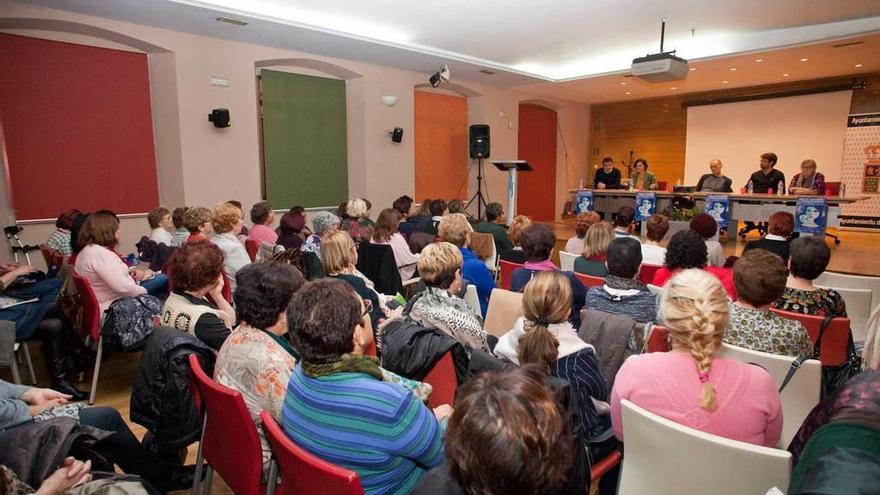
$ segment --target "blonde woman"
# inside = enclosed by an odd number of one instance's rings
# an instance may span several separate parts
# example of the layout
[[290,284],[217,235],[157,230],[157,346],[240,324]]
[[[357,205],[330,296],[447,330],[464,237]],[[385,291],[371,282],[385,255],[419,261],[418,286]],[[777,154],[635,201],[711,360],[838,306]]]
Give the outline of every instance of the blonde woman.
[[243,221],[240,209],[228,201],[215,206],[212,216],[212,223],[214,235],[210,240],[225,253],[224,269],[231,288],[234,292],[236,282],[235,282],[237,271],[252,262],[239,237],[243,226]]
[[496,355],[519,365],[534,363],[539,365],[551,375],[566,380],[570,385],[575,394],[586,437],[591,443],[612,438],[610,417],[598,413],[593,400],[608,402],[608,386],[601,373],[594,348],[580,339],[570,321],[572,291],[570,281],[563,273],[556,271],[537,272],[524,288],[523,297],[523,316],[517,320],[512,330],[501,336],[494,350]]
[[729,306],[724,288],[716,278],[702,270],[688,269],[677,273],[667,284],[660,306],[660,313],[668,328],[672,347],[672,352],[636,355],[626,360],[616,376],[611,398],[612,417],[615,435],[624,442],[620,402],[625,399],[677,423],[712,434],[757,445],[774,446],[778,443],[783,421],[779,395],[772,377],[762,368],[746,363],[714,357],[729,319]]
[[521,247],[521,236],[522,232],[532,225],[532,221],[528,216],[522,215],[516,215],[508,228],[508,237],[513,245],[513,249],[501,249],[498,254],[501,260],[507,261],[520,264],[524,264],[526,260],[526,256]]
[[574,264],[574,271],[580,273],[592,276],[603,277],[607,275],[606,258],[606,254],[608,247],[615,238],[614,230],[610,223],[603,221],[590,226],[584,238],[584,247],[580,257],[576,258]]
[[321,261],[326,276],[342,280],[352,286],[357,294],[370,306],[370,315],[374,328],[378,325],[379,319],[384,318],[382,296],[368,286],[366,277],[361,274],[355,267],[357,260],[357,251],[354,241],[348,232],[339,230],[325,236],[321,242]]

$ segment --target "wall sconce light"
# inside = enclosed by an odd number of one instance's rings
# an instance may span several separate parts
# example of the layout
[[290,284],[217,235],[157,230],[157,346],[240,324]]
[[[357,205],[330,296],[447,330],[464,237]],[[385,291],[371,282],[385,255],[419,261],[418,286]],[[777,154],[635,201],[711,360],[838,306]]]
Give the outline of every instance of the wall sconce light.
[[382,95],[381,100],[385,106],[391,107],[395,106],[398,101],[398,97],[396,96],[389,95],[387,96],[383,96]]

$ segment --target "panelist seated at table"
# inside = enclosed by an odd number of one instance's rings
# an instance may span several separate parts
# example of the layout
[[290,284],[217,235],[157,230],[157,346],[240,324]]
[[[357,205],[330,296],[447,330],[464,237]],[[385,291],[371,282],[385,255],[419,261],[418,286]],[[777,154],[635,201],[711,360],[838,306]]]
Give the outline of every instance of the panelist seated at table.
[[653,173],[648,171],[648,165],[646,160],[642,158],[638,158],[634,163],[635,170],[630,178],[631,189],[636,190],[656,190],[658,186],[656,177]]
[[782,193],[785,194],[785,177],[784,173],[774,168],[778,160],[776,153],[763,153],[760,158],[760,169],[752,174],[749,180],[752,184],[754,193],[766,194],[771,188],[775,193],[779,193],[778,189],[780,184],[782,185]]
[[602,168],[596,171],[593,183],[593,189],[622,189],[620,170],[613,167],[613,159],[610,157],[604,157],[602,163]]
[[824,194],[825,188],[825,179],[822,173],[817,172],[817,163],[812,159],[804,159],[801,164],[801,173],[796,174],[792,179],[789,188],[789,193],[799,195],[820,195]]
[[718,159],[714,159],[709,162],[711,173],[702,175],[699,180],[695,189],[699,192],[712,192],[721,193],[725,192],[732,193],[732,179],[721,174],[722,166],[722,162]]

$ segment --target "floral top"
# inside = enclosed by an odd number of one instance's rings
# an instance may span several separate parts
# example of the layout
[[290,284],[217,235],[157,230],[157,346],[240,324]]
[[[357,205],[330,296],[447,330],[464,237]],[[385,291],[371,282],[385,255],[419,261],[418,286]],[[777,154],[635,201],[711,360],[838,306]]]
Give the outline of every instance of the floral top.
[[824,316],[831,315],[834,317],[846,317],[847,315],[844,298],[838,292],[832,289],[817,288],[814,290],[795,289],[787,287],[781,297],[776,304],[777,309],[803,314]]
[[813,345],[806,330],[800,322],[784,318],[771,312],[748,308],[730,303],[730,321],[723,338],[724,343],[758,351],[794,357],[799,356],[812,356],[813,350]]

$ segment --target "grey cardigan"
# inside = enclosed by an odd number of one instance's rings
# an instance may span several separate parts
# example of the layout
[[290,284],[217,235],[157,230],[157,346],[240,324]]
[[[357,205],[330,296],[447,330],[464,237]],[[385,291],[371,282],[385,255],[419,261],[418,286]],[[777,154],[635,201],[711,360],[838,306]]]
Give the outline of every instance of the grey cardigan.
[[13,384],[0,379],[0,430],[4,430],[31,421],[32,417],[30,413],[29,406],[20,398],[24,393],[32,387]]

